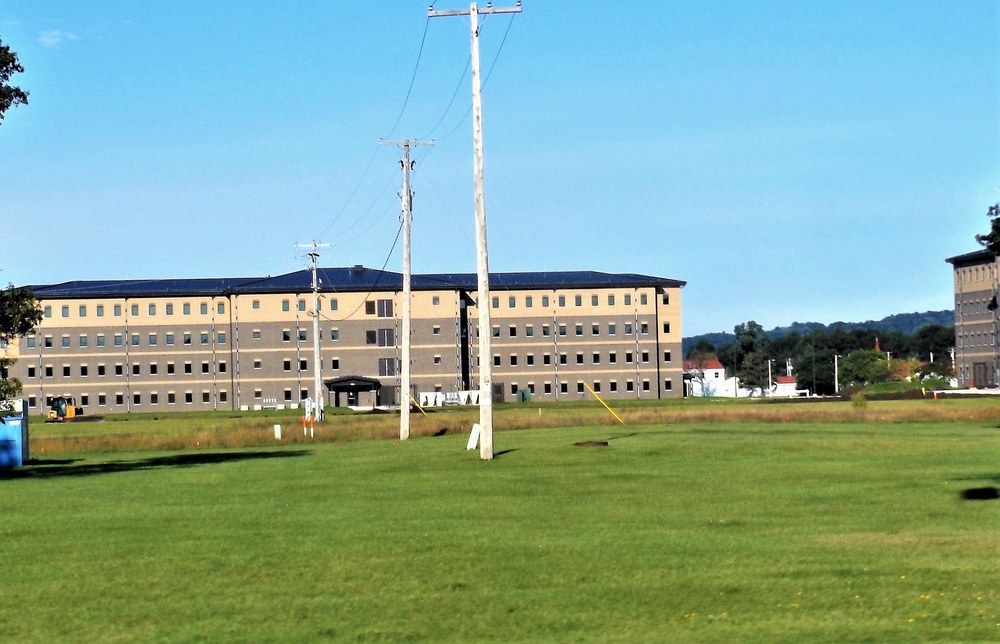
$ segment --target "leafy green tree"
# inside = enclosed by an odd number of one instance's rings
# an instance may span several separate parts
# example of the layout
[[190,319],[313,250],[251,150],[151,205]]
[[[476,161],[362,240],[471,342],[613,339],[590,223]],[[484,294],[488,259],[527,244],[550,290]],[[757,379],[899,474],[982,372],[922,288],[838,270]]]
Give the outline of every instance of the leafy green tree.
[[752,390],[757,389],[764,391],[769,387],[768,368],[768,359],[763,350],[757,350],[749,353],[744,357],[741,370],[739,374],[741,386]]
[[841,372],[844,381],[864,385],[888,381],[891,373],[888,357],[881,351],[877,352],[871,349],[858,349],[847,355],[841,363]]
[[686,357],[688,359],[695,359],[696,356],[712,356],[713,359],[716,358],[716,347],[709,341],[705,338],[701,338],[689,348]]
[[976,241],[992,252],[1000,255],[1000,204],[993,204],[988,208],[987,215],[991,221],[990,231],[986,234],[977,234],[975,237]]
[[8,346],[19,338],[33,332],[42,319],[42,313],[31,291],[25,288],[16,288],[11,284],[0,292],[0,348],[4,349],[0,354],[0,411],[9,411],[12,407],[12,401],[21,393],[21,382],[15,378],[9,378],[9,369],[16,360],[8,356],[6,350]]
[[735,341],[720,348],[718,355],[720,362],[733,374],[743,378],[742,368],[746,356],[757,351],[765,354],[769,341],[767,334],[761,325],[752,320],[745,323],[738,324],[734,328]]
[[24,69],[14,52],[0,40],[0,122],[2,122],[6,111],[11,107],[28,103],[28,93],[16,86],[12,86],[9,82],[14,73],[23,73]]

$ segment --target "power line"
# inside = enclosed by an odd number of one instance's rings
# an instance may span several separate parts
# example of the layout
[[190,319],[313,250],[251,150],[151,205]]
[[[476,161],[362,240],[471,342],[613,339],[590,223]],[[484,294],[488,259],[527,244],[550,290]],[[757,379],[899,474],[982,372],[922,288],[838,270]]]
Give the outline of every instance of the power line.
[[416,61],[404,102],[396,121],[390,131],[386,136],[386,139],[394,133],[400,122],[407,106],[415,80],[423,50],[430,21],[429,15],[426,20]]
[[379,270],[376,279],[369,290],[356,308],[344,317],[340,318],[336,318],[321,316],[324,320],[336,322],[344,321],[352,317],[364,304],[368,297],[373,293],[385,271],[387,265],[391,258],[403,228],[403,222],[401,221],[392,245],[382,266]]

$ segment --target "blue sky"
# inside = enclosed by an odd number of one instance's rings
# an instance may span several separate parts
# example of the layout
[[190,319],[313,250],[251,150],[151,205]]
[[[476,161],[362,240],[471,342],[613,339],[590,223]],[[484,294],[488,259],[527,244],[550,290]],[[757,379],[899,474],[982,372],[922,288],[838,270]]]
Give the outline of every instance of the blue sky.
[[[486,191],[491,271],[594,269],[684,279],[684,335],[725,330],[752,318],[768,328],[797,321],[864,321],[895,313],[951,307],[951,274],[944,258],[976,249],[973,234],[987,229],[986,207],[1000,199],[1000,0],[920,2],[617,2],[526,0],[522,14],[489,16],[481,26],[484,96]],[[27,71],[13,81],[30,93],[30,105],[11,109],[0,127],[0,218],[6,231],[0,261],[0,283],[40,284],[79,279],[239,276],[286,273],[307,266],[302,244],[319,240],[324,266],[363,265],[401,270],[401,248],[392,249],[399,225],[399,149],[378,144],[379,139],[435,139],[436,146],[415,151],[413,255],[414,272],[475,271],[468,19],[427,17],[427,1],[309,2],[177,2],[0,0],[0,38],[16,52]],[[467,4],[438,1],[435,9],[469,8]]]

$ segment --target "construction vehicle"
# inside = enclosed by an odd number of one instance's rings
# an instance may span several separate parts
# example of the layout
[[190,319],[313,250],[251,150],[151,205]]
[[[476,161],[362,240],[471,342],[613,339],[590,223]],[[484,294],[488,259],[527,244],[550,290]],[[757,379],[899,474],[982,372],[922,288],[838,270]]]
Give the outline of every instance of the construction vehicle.
[[51,406],[48,412],[46,422],[59,422],[83,420],[84,412],[83,408],[77,405],[75,398],[69,397],[59,396],[53,398]]

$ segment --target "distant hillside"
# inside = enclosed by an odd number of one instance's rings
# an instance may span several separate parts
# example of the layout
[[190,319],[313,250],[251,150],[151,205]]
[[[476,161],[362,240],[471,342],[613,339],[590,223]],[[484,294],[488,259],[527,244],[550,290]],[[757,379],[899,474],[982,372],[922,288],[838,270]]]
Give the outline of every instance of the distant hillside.
[[[917,313],[906,313],[892,315],[877,321],[871,320],[863,322],[844,322],[840,321],[829,324],[814,322],[795,322],[785,327],[777,327],[766,332],[772,340],[791,333],[803,335],[815,330],[830,332],[836,329],[848,331],[869,329],[898,332],[907,335],[912,335],[922,327],[935,324],[949,327],[954,325],[954,310],[942,310]],[[703,338],[717,348],[735,340],[734,334],[727,332],[714,332],[683,338],[682,348],[683,354],[687,355],[687,349]]]

